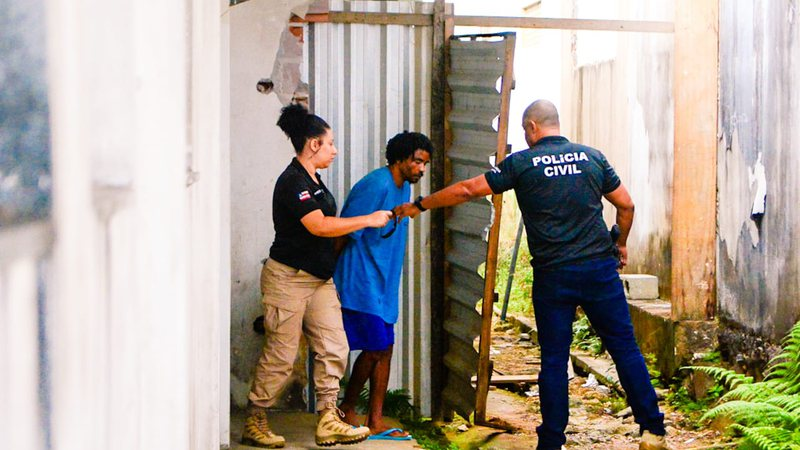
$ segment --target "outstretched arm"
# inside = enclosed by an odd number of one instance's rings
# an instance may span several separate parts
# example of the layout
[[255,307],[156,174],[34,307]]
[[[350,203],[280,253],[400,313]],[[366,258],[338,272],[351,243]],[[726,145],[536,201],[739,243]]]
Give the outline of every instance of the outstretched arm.
[[625,186],[621,184],[614,190],[604,196],[617,209],[616,222],[620,229],[620,235],[616,243],[620,251],[620,263],[623,268],[627,263],[627,239],[632,225],[634,214],[634,204]]
[[[486,196],[493,193],[487,182],[484,173],[473,178],[453,184],[424,198],[420,202],[424,209],[430,209],[454,206],[465,202],[473,198]],[[399,219],[406,217],[414,218],[422,211],[412,203],[407,203],[397,207],[393,210]]]
[[356,216],[344,218],[338,217],[326,216],[318,209],[308,213],[300,219],[302,223],[311,234],[322,237],[337,237],[346,235],[354,231],[369,227],[378,228],[384,227],[392,217],[392,211],[379,210],[367,215]]

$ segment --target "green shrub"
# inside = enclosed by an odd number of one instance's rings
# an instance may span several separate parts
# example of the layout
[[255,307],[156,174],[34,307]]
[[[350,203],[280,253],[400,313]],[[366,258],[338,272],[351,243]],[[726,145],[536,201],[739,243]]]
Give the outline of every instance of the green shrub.
[[662,387],[661,379],[662,375],[661,371],[656,369],[657,361],[656,355],[652,353],[647,353],[643,355],[651,381],[651,384],[655,387]]
[[586,315],[582,315],[572,324],[573,332],[573,348],[575,348],[586,351],[594,355],[598,355],[604,352],[604,348],[602,342],[599,336],[597,336]]

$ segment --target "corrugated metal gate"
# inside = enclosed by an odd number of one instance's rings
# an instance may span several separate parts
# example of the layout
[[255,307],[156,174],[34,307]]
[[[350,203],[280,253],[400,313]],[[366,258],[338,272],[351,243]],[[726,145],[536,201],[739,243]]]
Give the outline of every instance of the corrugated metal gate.
[[[432,48],[432,27],[426,26],[317,23],[309,25],[308,73],[311,90],[311,108],[331,125],[341,153],[325,174],[325,181],[341,205],[354,184],[370,171],[385,165],[384,153],[387,140],[402,130],[418,131],[429,134]],[[410,222],[408,247],[401,286],[400,316],[398,320],[389,389],[406,388],[423,414],[430,414],[430,280],[429,215],[423,215]],[[331,0],[329,11],[433,14],[433,3],[411,2],[343,1]],[[412,197],[429,192],[429,177],[425,177],[413,188]]]
[[[482,197],[454,207],[445,224],[448,236],[446,259],[449,267],[445,290],[447,298],[444,327],[447,333],[448,350],[444,358],[448,371],[443,397],[444,403],[466,419],[476,409],[476,422],[484,419],[488,375],[491,371],[488,356],[495,272],[500,196],[494,196],[494,205]],[[490,158],[496,155],[498,162],[504,157],[507,137],[508,103],[512,80],[510,76],[515,36],[512,32],[497,35],[475,36],[454,36],[450,42],[450,70],[448,81],[452,94],[452,108],[448,116],[452,134],[452,143],[446,154],[451,162],[453,183],[477,176],[491,169]],[[485,296],[489,297],[483,306],[483,315],[488,316],[482,331],[482,316],[476,309],[477,302]],[[478,267],[486,261],[487,282],[478,274]],[[475,338],[482,334],[480,359],[474,345]],[[477,391],[472,385],[471,378],[480,371]],[[494,237],[490,240],[490,228],[493,217],[496,223],[491,233]],[[497,118],[497,131],[492,125]]]

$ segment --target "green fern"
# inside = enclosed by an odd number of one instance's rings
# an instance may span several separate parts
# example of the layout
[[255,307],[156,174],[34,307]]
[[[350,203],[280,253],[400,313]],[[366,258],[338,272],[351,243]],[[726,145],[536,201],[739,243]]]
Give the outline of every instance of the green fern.
[[761,383],[754,384],[739,384],[736,388],[729,391],[720,398],[721,402],[725,402],[733,400],[737,400],[752,401],[761,400],[778,394],[775,390]]
[[777,406],[766,403],[758,403],[743,401],[732,401],[720,405],[709,411],[701,417],[701,420],[712,420],[718,417],[723,416],[727,417],[740,424],[749,426],[756,425],[783,426],[794,430],[800,422],[800,415],[794,415]]
[[778,407],[792,414],[797,414],[800,410],[800,396],[794,395],[777,395],[771,397],[764,400],[764,403]]
[[735,424],[731,428],[743,435],[745,441],[759,449],[768,450],[795,450],[800,449],[800,436],[796,433],[781,428],[771,427],[747,427]]
[[713,366],[689,366],[681,368],[699,372],[706,373],[728,389],[734,389],[741,384],[749,384],[753,382],[753,378],[736,372],[732,370]]
[[743,448],[755,448],[761,450],[800,450],[800,322],[797,322],[782,341],[782,351],[768,363],[767,375],[764,381],[754,382],[753,378],[720,367],[685,367],[688,369],[708,374],[729,390],[720,400],[720,404],[703,415],[702,420],[713,420],[720,417],[725,417],[735,422],[730,428],[740,436]]

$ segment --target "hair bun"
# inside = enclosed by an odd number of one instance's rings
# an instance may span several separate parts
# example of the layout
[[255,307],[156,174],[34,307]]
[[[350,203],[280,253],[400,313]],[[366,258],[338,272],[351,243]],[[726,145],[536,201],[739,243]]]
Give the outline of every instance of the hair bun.
[[286,135],[290,138],[301,137],[305,135],[308,125],[309,112],[305,107],[299,104],[291,104],[282,108],[280,117],[277,124]]

